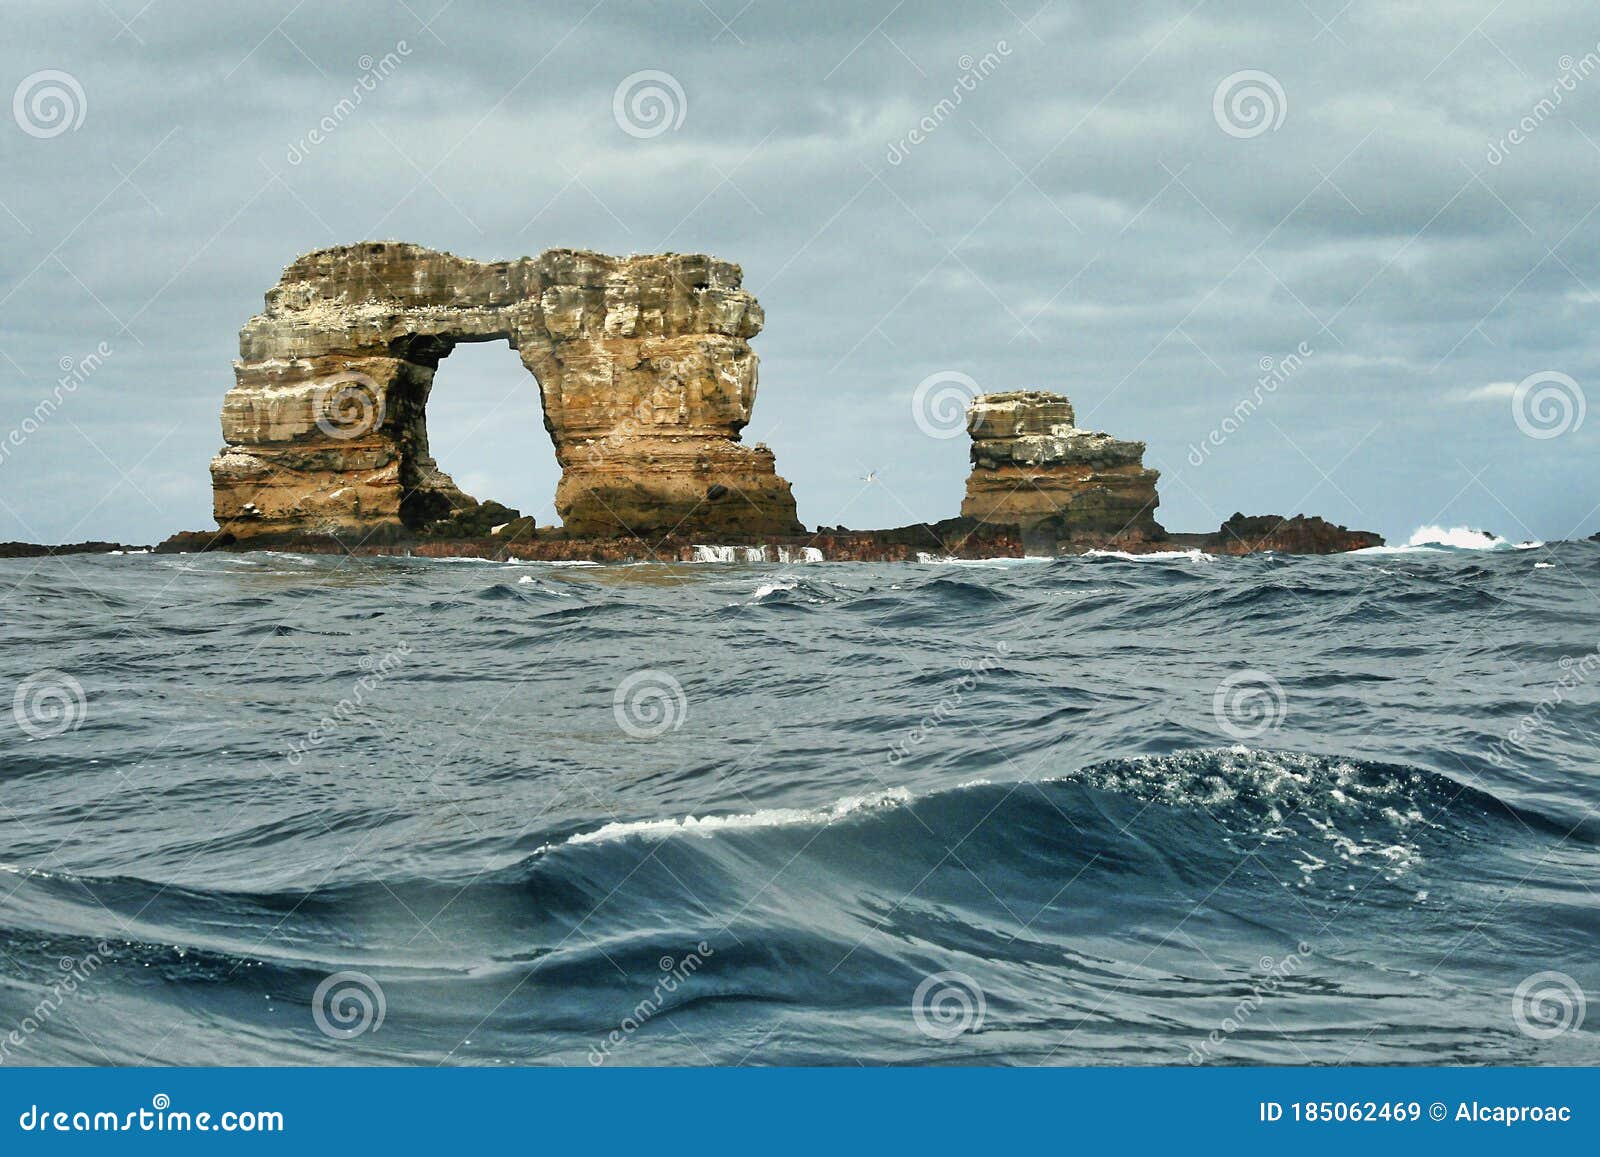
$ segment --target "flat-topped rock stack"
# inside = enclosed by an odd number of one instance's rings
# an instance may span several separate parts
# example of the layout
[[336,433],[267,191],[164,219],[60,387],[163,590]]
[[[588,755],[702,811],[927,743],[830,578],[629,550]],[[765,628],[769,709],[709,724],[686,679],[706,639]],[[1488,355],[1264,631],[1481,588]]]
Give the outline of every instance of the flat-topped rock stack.
[[535,258],[483,263],[404,243],[376,242],[319,250],[294,261],[266,297],[266,310],[243,326],[235,378],[221,414],[225,447],[212,462],[215,514],[222,532],[241,541],[266,535],[319,533],[366,540],[470,515],[479,503],[459,489],[430,456],[424,411],[437,367],[458,342],[507,340],[536,379],[547,431],[563,471],[555,502],[568,533],[606,537],[653,533],[790,534],[801,530],[789,484],[777,475],[771,451],[738,441],[755,401],[758,363],[748,341],[763,325],[761,308],[741,286],[740,267],[702,255],[618,257],[558,248]]
[[1025,540],[1045,548],[1087,543],[1099,545],[1161,540],[1166,533],[1155,520],[1158,472],[1143,466],[1144,444],[1077,427],[1071,402],[1062,395],[1037,390],[985,394],[976,398],[969,409],[972,466],[961,514],[991,524],[1011,524],[1020,528]]

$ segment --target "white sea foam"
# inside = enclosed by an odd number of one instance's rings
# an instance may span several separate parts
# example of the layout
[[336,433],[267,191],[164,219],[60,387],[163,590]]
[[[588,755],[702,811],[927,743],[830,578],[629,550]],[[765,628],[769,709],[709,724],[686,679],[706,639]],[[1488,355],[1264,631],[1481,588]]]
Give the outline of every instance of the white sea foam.
[[[1033,781],[1038,784],[1078,782],[1089,788],[1170,806],[1202,808],[1225,829],[1228,840],[1245,835],[1278,839],[1291,837],[1290,818],[1309,824],[1331,849],[1331,857],[1346,865],[1378,861],[1391,880],[1420,860],[1421,850],[1409,838],[1419,829],[1437,825],[1423,816],[1404,779],[1375,779],[1352,761],[1234,746],[1230,749],[1189,751],[1096,765]],[[633,838],[659,840],[689,835],[708,838],[722,832],[807,825],[826,826],[862,812],[901,807],[918,798],[904,787],[844,798],[819,808],[775,808],[737,814],[616,822],[539,849],[539,854],[570,845],[604,844]],[[1299,865],[1304,882],[1332,861],[1306,853]],[[981,777],[958,785],[956,791],[995,786]],[[1345,830],[1344,815],[1367,818],[1352,831]],[[1237,803],[1244,814],[1230,814],[1226,805]]]
[[918,552],[917,562],[921,564],[942,565],[983,569],[1008,569],[1016,566],[1055,562],[1052,556],[1000,556],[989,558],[967,559],[937,555],[926,552]]
[[798,586],[798,580],[781,576],[779,579],[768,583],[764,583],[757,587],[752,596],[752,601],[760,601],[776,593],[792,591]]
[[1215,562],[1215,556],[1197,548],[1187,550],[1161,551],[1146,553],[1134,553],[1116,550],[1108,550],[1092,549],[1084,552],[1084,557],[1095,557],[1114,558],[1131,561],[1160,561],[1183,560],[1199,562]]
[[750,813],[721,816],[694,817],[611,823],[593,831],[576,834],[558,846],[604,843],[630,838],[661,839],[684,834],[708,836],[715,832],[803,825],[827,825],[857,812],[905,804],[913,798],[904,787],[867,795],[847,797],[825,807],[816,809],[790,808],[765,809]]
[[1405,545],[1410,548],[1420,548],[1494,551],[1516,549],[1532,549],[1544,546],[1543,542],[1531,541],[1515,543],[1489,532],[1461,526],[1447,528],[1431,524],[1419,527],[1413,532]]
[[692,561],[698,563],[757,563],[769,561],[765,546],[695,545]]

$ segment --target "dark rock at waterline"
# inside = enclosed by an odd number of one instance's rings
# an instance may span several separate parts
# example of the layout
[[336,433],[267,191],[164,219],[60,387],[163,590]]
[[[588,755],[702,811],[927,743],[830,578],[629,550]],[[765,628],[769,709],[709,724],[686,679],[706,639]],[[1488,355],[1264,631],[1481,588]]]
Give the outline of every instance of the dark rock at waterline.
[[149,547],[99,541],[88,541],[78,543],[49,545],[19,542],[0,542],[0,558],[30,558],[77,554],[101,554],[148,551]]
[[1376,533],[1349,529],[1317,517],[1298,514],[1291,518],[1275,515],[1246,516],[1236,513],[1224,523],[1203,548],[1211,553],[1240,554],[1270,551],[1301,554],[1330,554],[1384,545],[1384,539]]
[[236,540],[233,534],[223,531],[201,531],[178,532],[157,545],[154,549],[156,553],[197,553],[234,546]]

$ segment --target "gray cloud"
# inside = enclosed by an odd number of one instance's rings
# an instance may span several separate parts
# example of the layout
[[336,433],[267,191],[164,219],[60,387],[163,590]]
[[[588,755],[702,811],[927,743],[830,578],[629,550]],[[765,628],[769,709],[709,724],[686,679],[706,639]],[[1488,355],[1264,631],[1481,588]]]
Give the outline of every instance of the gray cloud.
[[[69,72],[88,102],[82,126],[42,140],[0,117],[0,439],[56,390],[60,364],[108,343],[112,355],[0,461],[0,538],[153,537],[210,524],[207,475],[239,328],[286,263],[311,248],[369,237],[400,238],[487,259],[570,245],[607,251],[702,250],[739,262],[768,315],[753,438],[770,442],[810,524],[890,525],[955,512],[966,470],[964,439],[928,439],[911,419],[911,392],[927,374],[956,369],[989,389],[1041,386],[1070,393],[1084,422],[1149,442],[1169,527],[1208,528],[1233,511],[1311,511],[1394,536],[1440,520],[1547,538],[1597,530],[1597,417],[1553,439],[1523,434],[1504,384],[1556,369],[1600,402],[1600,72],[1578,78],[1550,113],[1534,110],[1600,41],[1600,21],[1576,2],[1400,7],[1386,4],[919,2],[512,3],[373,0],[330,7],[276,0],[252,9],[152,0],[8,4],[0,97],[43,69]],[[547,513],[556,472],[530,383],[503,347],[459,351],[441,370],[432,423],[443,466],[487,493]],[[682,126],[645,140],[620,131],[611,112],[617,83],[644,68],[671,73],[687,99]],[[1244,139],[1221,130],[1212,112],[1218,83],[1243,69],[1270,73],[1285,94],[1281,126]],[[1197,467],[1190,452],[1255,389],[1262,358],[1280,362],[1305,342],[1313,354]],[[404,59],[347,114],[335,112],[365,68],[405,42]],[[891,163],[890,150],[927,116],[935,125]],[[1539,122],[1491,162],[1493,147],[1530,115]],[[323,143],[294,149],[326,115],[338,121]],[[998,63],[968,90],[959,81],[988,52]]]

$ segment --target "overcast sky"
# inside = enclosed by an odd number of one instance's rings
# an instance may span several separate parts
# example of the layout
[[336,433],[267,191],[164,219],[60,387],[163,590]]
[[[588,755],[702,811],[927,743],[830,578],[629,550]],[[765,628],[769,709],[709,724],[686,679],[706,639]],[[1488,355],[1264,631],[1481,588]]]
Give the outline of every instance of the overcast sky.
[[[759,397],[747,439],[771,444],[808,525],[890,526],[957,513],[968,445],[914,409],[918,386],[1055,389],[1072,397],[1080,424],[1147,441],[1169,529],[1212,529],[1232,511],[1318,514],[1402,539],[1423,522],[1480,526],[1520,540],[1600,531],[1600,415],[1578,416],[1600,387],[1600,15],[1592,4],[1489,0],[1101,3],[1025,0],[686,0],[392,0],[224,5],[194,0],[6,0],[0,55],[0,242],[0,539],[146,541],[211,524],[208,472],[240,328],[294,256],[330,244],[389,237],[493,260],[569,245],[609,252],[704,251],[738,263],[765,310]],[[531,380],[500,344],[461,349],[440,367],[429,420],[436,457],[468,490],[550,518],[556,469]],[[111,354],[42,421],[27,421],[63,372],[104,343]],[[1237,425],[1230,418],[1264,373],[1302,348],[1310,353]]]

